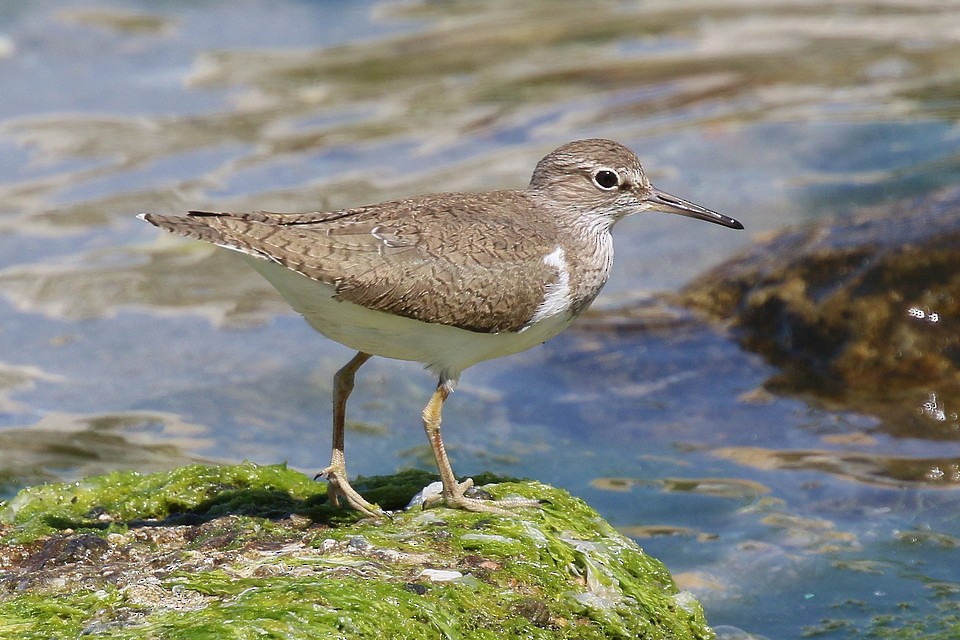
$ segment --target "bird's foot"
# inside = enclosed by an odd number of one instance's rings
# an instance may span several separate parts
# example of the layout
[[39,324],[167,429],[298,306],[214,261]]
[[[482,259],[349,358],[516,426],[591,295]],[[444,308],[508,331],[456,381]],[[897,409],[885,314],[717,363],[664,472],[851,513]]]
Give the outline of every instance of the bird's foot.
[[372,504],[363,498],[347,481],[346,471],[343,466],[331,465],[318,473],[313,479],[325,478],[328,482],[328,488],[327,493],[329,501],[336,507],[343,506],[341,501],[351,508],[371,517],[378,518],[388,515],[376,505]]
[[468,478],[461,483],[453,483],[451,487],[443,487],[442,491],[424,496],[421,503],[424,508],[444,504],[449,507],[470,511],[503,515],[511,515],[511,509],[530,507],[541,507],[542,503],[538,500],[521,498],[514,498],[499,500],[486,499],[469,495],[473,494],[482,495],[482,491],[474,488],[473,478]]

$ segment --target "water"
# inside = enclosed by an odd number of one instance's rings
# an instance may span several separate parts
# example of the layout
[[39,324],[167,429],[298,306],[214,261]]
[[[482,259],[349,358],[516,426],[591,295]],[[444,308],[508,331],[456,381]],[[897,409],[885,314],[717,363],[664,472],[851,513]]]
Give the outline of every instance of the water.
[[[957,166],[957,3],[819,3],[782,7],[762,3],[413,3],[248,2],[194,4],[46,2],[10,5],[0,11],[0,490],[0,498],[27,484],[126,467],[151,470],[198,459],[284,461],[311,474],[327,463],[330,376],[351,354],[317,336],[243,263],[206,247],[166,237],[132,217],[137,212],[212,208],[310,210],[356,205],[420,192],[522,187],[541,155],[565,141],[586,136],[613,137],[636,149],[657,186],[743,220],[749,231],[738,233],[670,216],[635,216],[618,225],[616,270],[594,312],[546,346],[470,369],[444,412],[451,455],[460,474],[490,470],[548,481],[583,497],[670,567],[680,583],[703,599],[710,622],[773,638],[860,638],[887,615],[894,626],[943,615],[956,605],[959,439],[881,431],[871,416],[838,413],[757,390],[775,370],[716,331],[672,313],[650,317],[649,292],[673,290],[765,232],[923,193],[955,181]],[[350,473],[370,474],[430,463],[418,416],[435,382],[416,365],[374,360],[358,376],[347,443]]]

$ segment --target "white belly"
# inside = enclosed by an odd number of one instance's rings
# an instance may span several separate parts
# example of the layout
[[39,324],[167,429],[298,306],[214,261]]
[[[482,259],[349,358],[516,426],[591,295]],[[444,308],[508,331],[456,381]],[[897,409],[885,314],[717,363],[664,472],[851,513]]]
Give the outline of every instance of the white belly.
[[446,325],[428,323],[369,309],[352,303],[335,300],[333,287],[311,279],[276,263],[244,254],[245,259],[278,290],[287,302],[304,317],[315,330],[335,341],[358,351],[395,359],[421,362],[436,375],[455,381],[463,370],[479,362],[523,351],[544,342],[567,327],[573,319],[564,314],[558,314],[541,319],[533,325],[519,332],[493,334],[472,332]]

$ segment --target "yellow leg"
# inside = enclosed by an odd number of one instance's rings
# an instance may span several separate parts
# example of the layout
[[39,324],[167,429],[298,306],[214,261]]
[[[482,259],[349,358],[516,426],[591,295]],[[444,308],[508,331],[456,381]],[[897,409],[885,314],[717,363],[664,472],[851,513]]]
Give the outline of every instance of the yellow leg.
[[448,506],[472,511],[508,514],[504,507],[539,506],[537,501],[524,499],[493,501],[467,497],[466,493],[473,485],[473,480],[469,478],[462,483],[458,483],[445,449],[441,434],[442,405],[451,392],[451,388],[442,378],[436,390],[424,409],[422,414],[424,427],[434,455],[443,487],[442,498]]
[[344,445],[345,437],[344,432],[346,407],[347,401],[353,389],[356,371],[372,356],[359,351],[356,356],[335,374],[333,392],[333,435],[331,461],[330,465],[319,473],[316,477],[325,476],[329,482],[328,495],[332,504],[339,507],[342,499],[349,506],[370,516],[378,517],[384,515],[381,509],[365,500],[348,482],[345,462]]

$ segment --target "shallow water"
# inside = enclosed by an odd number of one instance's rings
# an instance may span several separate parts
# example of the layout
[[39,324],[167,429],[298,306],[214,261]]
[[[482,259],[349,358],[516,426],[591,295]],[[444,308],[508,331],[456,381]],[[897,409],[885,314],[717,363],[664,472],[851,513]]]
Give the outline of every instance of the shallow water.
[[[767,637],[859,637],[891,616],[891,627],[950,613],[956,606],[960,443],[931,411],[930,434],[892,435],[869,416],[842,414],[758,390],[774,369],[715,330],[650,302],[647,293],[673,290],[765,232],[919,194],[956,181],[958,150],[960,2],[681,3],[340,3],[247,1],[192,4],[47,2],[9,5],[0,11],[0,456],[0,498],[27,484],[128,466],[149,471],[195,459],[283,461],[311,473],[327,462],[330,376],[351,354],[313,334],[239,259],[164,235],[134,219],[135,212],[215,208],[286,210],[337,208],[422,192],[522,187],[539,157],[561,142],[587,136],[615,137],[638,152],[657,186],[743,220],[742,234],[669,216],[633,217],[618,225],[616,271],[592,313],[541,348],[470,369],[445,412],[448,442],[459,473],[489,470],[548,481],[582,496],[659,558],[705,603],[710,622]],[[417,416],[434,383],[417,365],[374,360],[359,374],[347,444],[351,474],[370,474],[430,463]],[[937,407],[955,424],[956,407]]]

